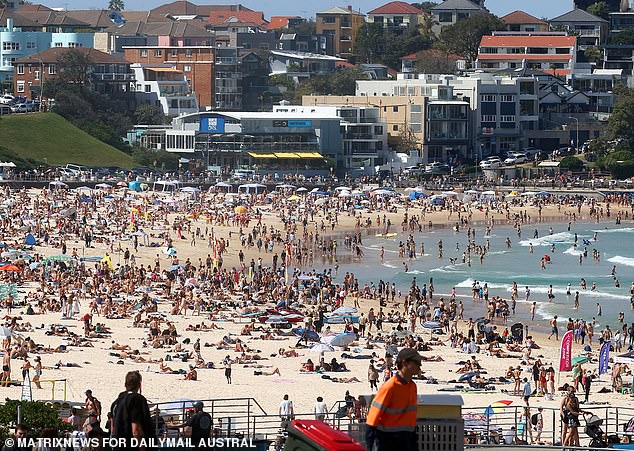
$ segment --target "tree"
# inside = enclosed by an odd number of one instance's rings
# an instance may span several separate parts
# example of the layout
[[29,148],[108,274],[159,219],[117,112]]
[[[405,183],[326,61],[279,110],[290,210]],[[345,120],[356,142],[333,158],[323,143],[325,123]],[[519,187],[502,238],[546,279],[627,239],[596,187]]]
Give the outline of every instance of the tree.
[[431,13],[431,9],[436,6],[438,6],[438,2],[427,1],[423,1],[425,2],[415,3],[410,4],[415,7],[428,13]]
[[76,48],[69,48],[60,58],[58,65],[58,77],[62,82],[76,86],[77,86],[81,89],[91,84],[91,74],[94,62],[88,54]]
[[354,50],[355,58],[357,63],[370,63],[375,62],[378,57],[382,54],[384,29],[382,25],[377,23],[363,23],[357,33]]
[[108,5],[108,9],[110,10],[119,11],[123,11],[125,7],[124,2],[123,0],[110,0]]
[[588,6],[586,11],[589,13],[606,20],[609,20],[609,11],[607,3],[604,1],[599,1]]
[[608,130],[614,138],[626,138],[630,143],[634,143],[634,89],[620,86],[615,89],[617,99],[613,111],[608,120]]
[[578,170],[582,168],[583,166],[583,161],[578,158],[574,156],[565,156],[560,162],[560,168],[563,169]]
[[446,48],[450,52],[463,56],[471,61],[475,61],[482,37],[490,34],[494,31],[504,29],[504,24],[497,16],[490,14],[476,14],[461,20],[456,23],[443,29],[440,35],[440,41]]
[[397,34],[389,29],[384,29],[381,24],[373,23],[368,23],[361,26],[357,35],[354,52],[356,63],[378,63],[383,64],[394,69],[400,68],[400,57],[411,54],[430,47],[435,37],[427,31],[427,27],[424,23],[422,27],[408,29],[404,34]]
[[27,401],[13,400],[7,398],[4,403],[0,406],[0,438],[3,442],[11,435],[7,425],[17,422],[18,406],[20,406],[23,422],[29,425],[31,436],[36,437],[40,436],[41,431],[46,428],[54,428],[61,432],[70,431],[74,428],[71,424],[59,420],[57,410],[51,406],[39,401]]
[[427,74],[450,74],[456,72],[456,61],[450,58],[446,51],[438,49],[431,49],[418,52],[416,56],[416,63],[415,63],[417,72]]
[[634,29],[630,29],[628,30],[624,30],[617,33],[613,33],[609,39],[609,43],[613,45],[634,45]]
[[136,124],[147,125],[160,125],[165,124],[166,120],[163,110],[159,107],[148,103],[145,103],[138,106],[135,112],[134,116]]
[[589,62],[594,63],[596,64],[602,60],[602,52],[600,48],[598,47],[593,46],[591,47],[587,47],[584,51],[584,55],[588,60]]

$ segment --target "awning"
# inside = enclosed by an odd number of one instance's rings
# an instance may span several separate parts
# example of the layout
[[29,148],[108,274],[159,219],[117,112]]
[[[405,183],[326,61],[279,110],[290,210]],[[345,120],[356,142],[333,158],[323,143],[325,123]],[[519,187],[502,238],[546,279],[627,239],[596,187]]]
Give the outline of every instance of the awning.
[[147,67],[148,70],[155,72],[171,72],[180,73],[180,71],[174,68],[168,67],[157,67],[155,68],[151,67]]
[[248,155],[254,158],[267,158],[272,159],[276,158],[276,155],[272,153],[262,153],[248,152]]
[[297,159],[301,158],[298,154],[290,152],[276,152],[275,155],[275,157],[280,158],[293,159]]
[[320,154],[316,152],[298,152],[297,155],[301,158],[315,158],[315,159],[319,158],[323,158],[323,155]]

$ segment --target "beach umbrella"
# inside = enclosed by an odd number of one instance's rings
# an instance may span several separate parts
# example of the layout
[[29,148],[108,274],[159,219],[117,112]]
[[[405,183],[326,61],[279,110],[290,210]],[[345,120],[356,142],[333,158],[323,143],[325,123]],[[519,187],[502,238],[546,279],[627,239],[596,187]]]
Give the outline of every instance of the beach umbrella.
[[310,352],[320,353],[323,352],[332,352],[336,350],[331,346],[327,344],[323,343],[316,343],[310,350]]
[[579,356],[572,359],[572,363],[573,367],[576,363],[582,364],[586,363],[590,361],[590,358],[586,356]]
[[300,197],[296,195],[293,195],[288,198],[289,201],[297,201],[302,199]]
[[170,271],[174,271],[174,272],[182,269],[183,271],[185,268],[185,267],[181,265],[171,265],[169,268]]
[[265,322],[271,324],[284,324],[288,322],[283,316],[279,315],[273,315],[269,317]]
[[350,333],[345,333],[337,335],[331,340],[330,339],[330,344],[331,346],[335,346],[344,347],[357,340],[357,338],[356,334]]
[[348,191],[340,191],[337,197],[342,198],[347,198],[352,196],[350,192]]
[[0,271],[15,272],[22,271],[20,270],[22,269],[17,266],[12,264],[8,264],[0,267]]
[[328,202],[328,199],[326,198],[320,198],[315,201],[315,205],[322,205]]
[[457,380],[460,382],[463,382],[471,379],[476,376],[476,373],[474,372],[468,372],[464,374],[460,376],[461,377]]
[[81,198],[79,202],[82,203],[90,203],[94,202],[91,198],[87,197],[82,197],[84,198]]
[[41,263],[39,262],[34,262],[29,265],[29,269],[33,270],[40,266]]
[[303,338],[305,338],[312,341],[319,341],[319,334],[315,331],[311,330],[307,330],[301,327],[297,327],[299,328],[293,328],[292,331],[296,336]]
[[437,321],[425,321],[422,325],[423,328],[428,329],[433,331],[434,330],[442,329],[442,325]]
[[276,186],[276,189],[292,189],[296,187],[294,185],[286,184],[281,184]]
[[237,206],[234,211],[238,214],[246,214],[247,212],[247,208],[244,206]]
[[494,413],[498,413],[503,411],[505,407],[508,407],[513,402],[510,400],[500,400],[490,404],[485,410],[484,414],[487,418],[488,417],[492,416]]
[[297,188],[296,191],[297,192],[307,192],[308,190],[308,189],[304,187],[299,187],[301,188]]

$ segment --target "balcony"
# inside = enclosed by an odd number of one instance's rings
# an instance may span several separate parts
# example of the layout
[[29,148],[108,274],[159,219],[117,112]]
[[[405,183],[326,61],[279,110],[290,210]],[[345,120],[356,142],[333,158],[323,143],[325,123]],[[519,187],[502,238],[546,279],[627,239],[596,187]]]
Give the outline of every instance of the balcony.
[[575,29],[573,31],[582,37],[600,37],[600,30],[598,29]]
[[135,81],[134,73],[92,73],[94,78],[99,81],[110,81],[127,82],[131,82]]
[[377,138],[373,135],[369,133],[345,133],[344,135],[344,139],[355,140],[377,140]]
[[235,65],[239,62],[238,58],[228,57],[217,57],[215,60],[215,64],[218,65]]
[[343,21],[340,23],[340,27],[343,29],[347,29],[352,28],[352,25],[350,21]]

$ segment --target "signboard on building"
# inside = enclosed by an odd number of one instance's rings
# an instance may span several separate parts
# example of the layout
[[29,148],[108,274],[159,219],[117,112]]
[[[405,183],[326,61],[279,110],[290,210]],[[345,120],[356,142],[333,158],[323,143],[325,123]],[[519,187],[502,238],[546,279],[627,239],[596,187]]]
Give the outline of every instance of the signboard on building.
[[200,120],[200,131],[210,133],[225,133],[225,121],[223,117],[211,116],[203,116]]
[[274,120],[273,123],[273,127],[284,127],[282,128],[291,127],[312,127],[312,120]]
[[487,127],[483,127],[482,130],[482,134],[485,135],[493,135],[495,130],[494,128]]

